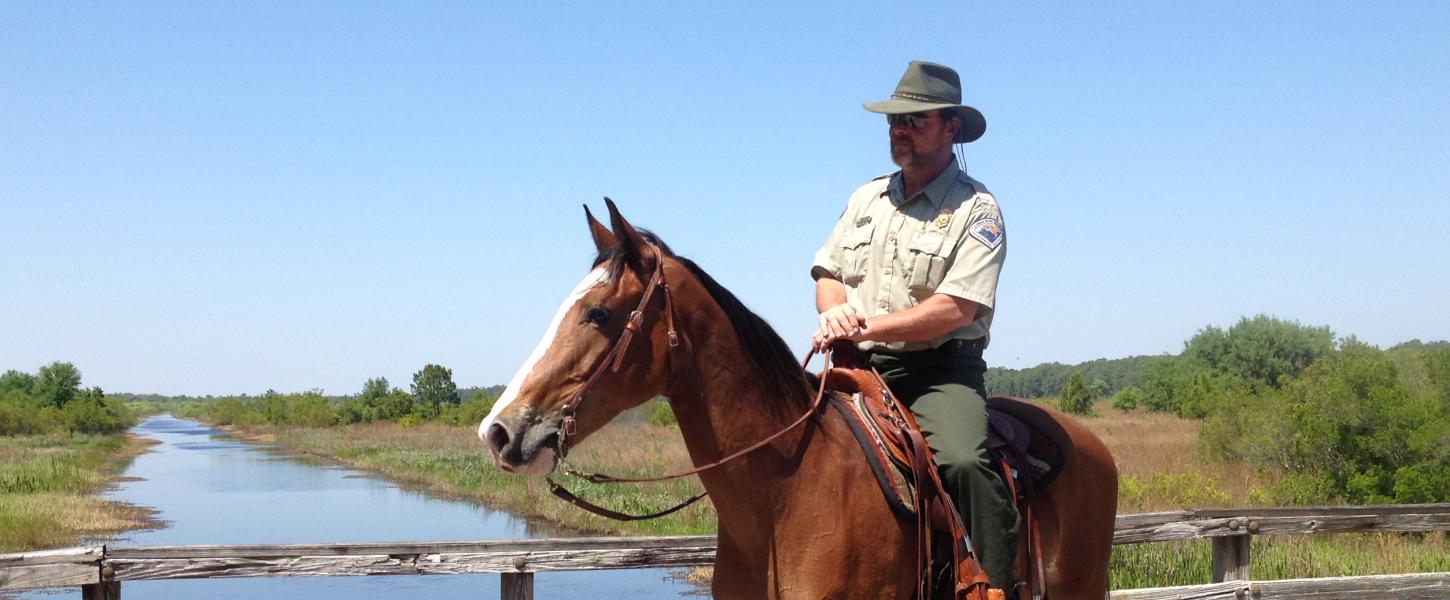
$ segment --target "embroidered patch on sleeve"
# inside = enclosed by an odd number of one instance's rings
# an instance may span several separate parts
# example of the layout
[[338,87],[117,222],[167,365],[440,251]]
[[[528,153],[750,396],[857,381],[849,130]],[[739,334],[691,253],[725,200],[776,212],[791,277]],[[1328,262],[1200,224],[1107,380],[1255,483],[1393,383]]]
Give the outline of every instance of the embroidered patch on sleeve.
[[998,247],[1002,241],[1004,233],[998,222],[992,218],[983,218],[973,223],[968,227],[968,231],[971,236],[977,239],[990,249],[994,249]]

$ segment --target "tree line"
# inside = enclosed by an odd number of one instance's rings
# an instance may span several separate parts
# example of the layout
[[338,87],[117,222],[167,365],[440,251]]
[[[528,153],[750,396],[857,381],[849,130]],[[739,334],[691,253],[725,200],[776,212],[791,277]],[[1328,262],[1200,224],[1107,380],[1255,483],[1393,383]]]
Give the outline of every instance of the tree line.
[[476,425],[486,416],[504,389],[501,385],[460,391],[453,380],[451,369],[431,363],[414,373],[408,390],[392,386],[384,376],[365,380],[361,392],[352,396],[330,397],[315,389],[297,393],[280,393],[270,390],[259,396],[228,396],[204,401],[191,399],[172,410],[178,415],[198,417],[217,425],[251,426],[265,424],[308,427],[319,427],[383,421],[414,425],[432,421],[455,425]]
[[58,433],[113,433],[125,430],[136,423],[136,416],[121,400],[108,397],[100,387],[82,388],[82,372],[71,363],[57,361],[39,368],[35,375],[13,369],[0,374],[0,435],[24,435]]
[[1091,412],[1094,399],[1108,397],[1114,409],[1169,412],[1201,421],[1200,440],[1210,455],[1225,461],[1244,461],[1261,470],[1284,475],[1272,492],[1281,503],[1344,501],[1356,503],[1450,502],[1450,342],[1408,342],[1383,350],[1352,337],[1337,338],[1328,326],[1310,326],[1265,315],[1244,318],[1230,328],[1206,327],[1187,340],[1181,354],[1091,362],[1074,368],[1053,363],[1019,371],[998,370],[987,386],[995,393],[1023,390],[1034,396],[1061,377],[1057,401],[1061,409],[1082,414]]

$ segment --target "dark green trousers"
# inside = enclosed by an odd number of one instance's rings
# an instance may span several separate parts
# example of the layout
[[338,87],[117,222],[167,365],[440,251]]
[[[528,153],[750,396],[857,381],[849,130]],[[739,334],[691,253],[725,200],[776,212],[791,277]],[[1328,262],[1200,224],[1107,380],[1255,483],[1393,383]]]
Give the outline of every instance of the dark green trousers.
[[986,368],[980,349],[948,342],[942,349],[902,353],[872,353],[870,360],[897,397],[908,405],[930,446],[940,477],[961,514],[977,556],[994,587],[1011,590],[1019,517],[1001,476],[990,468],[986,450],[987,421],[983,380]]

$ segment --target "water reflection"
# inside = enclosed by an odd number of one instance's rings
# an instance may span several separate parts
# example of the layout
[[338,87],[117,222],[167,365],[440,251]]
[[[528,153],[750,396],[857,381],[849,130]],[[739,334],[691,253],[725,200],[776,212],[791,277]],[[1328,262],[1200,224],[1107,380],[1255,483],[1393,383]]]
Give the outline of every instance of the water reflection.
[[[134,431],[161,442],[133,463],[124,475],[141,479],[120,484],[108,497],[157,509],[168,528],[128,533],[112,545],[245,544],[471,540],[558,536],[561,532],[537,530],[518,517],[472,503],[440,499],[346,468],[288,457],[273,447],[244,443],[195,422],[164,415],[145,420]],[[325,577],[230,579],[123,583],[126,600],[158,598],[303,598],[310,600],[391,597],[464,598],[498,598],[500,583],[497,575],[457,576]],[[669,580],[668,569],[541,574],[536,577],[536,598],[626,597],[639,598],[675,598],[695,592],[694,586]]]

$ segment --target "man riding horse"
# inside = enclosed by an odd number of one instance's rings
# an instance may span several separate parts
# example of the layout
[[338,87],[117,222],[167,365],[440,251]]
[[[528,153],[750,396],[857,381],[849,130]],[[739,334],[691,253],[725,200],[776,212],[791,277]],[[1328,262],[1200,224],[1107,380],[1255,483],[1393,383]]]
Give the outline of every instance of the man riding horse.
[[981,183],[967,176],[954,157],[952,145],[970,143],[984,134],[986,121],[977,109],[961,104],[961,84],[957,72],[939,64],[913,61],[889,100],[865,104],[866,110],[887,115],[892,160],[901,170],[872,180],[857,189],[812,266],[820,324],[813,341],[819,349],[839,340],[854,342],[914,415],[932,450],[941,479],[958,508],[992,587],[1011,590],[1019,516],[1001,477],[990,466],[986,448],[988,428],[982,352],[988,344],[997,283],[1006,254],[1005,227],[997,202]]

